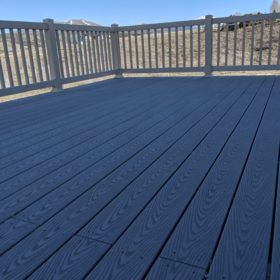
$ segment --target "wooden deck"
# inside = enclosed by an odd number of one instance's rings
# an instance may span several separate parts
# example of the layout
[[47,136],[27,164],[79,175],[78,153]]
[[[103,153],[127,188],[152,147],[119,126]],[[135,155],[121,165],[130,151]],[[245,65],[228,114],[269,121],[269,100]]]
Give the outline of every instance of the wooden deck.
[[280,78],[270,77],[212,77],[208,78],[135,78],[115,79],[55,94],[48,94],[6,103],[0,105],[0,201],[0,279],[153,279],[268,279],[280,279],[280,195],[277,196],[279,164],[280,114]]

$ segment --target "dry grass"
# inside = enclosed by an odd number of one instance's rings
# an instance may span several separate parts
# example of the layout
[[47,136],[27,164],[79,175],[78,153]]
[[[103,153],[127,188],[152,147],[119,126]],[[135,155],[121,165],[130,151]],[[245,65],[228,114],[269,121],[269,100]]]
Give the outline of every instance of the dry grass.
[[[167,31],[165,30],[163,40],[159,31],[155,37],[154,31],[150,33],[151,59],[151,67],[156,69],[156,66],[162,67],[164,63],[168,68],[169,64],[169,57],[171,57],[171,67],[176,67],[176,33],[171,31],[171,45],[169,48],[169,40]],[[197,28],[194,28],[191,35],[190,29],[185,31],[185,52],[186,66],[203,66],[205,61],[205,33],[203,29],[199,33]],[[260,53],[262,53],[261,61],[264,65],[268,64],[269,52],[270,54],[269,45],[270,28],[268,22],[265,22],[264,27],[262,51],[260,51],[261,43],[260,37],[261,24],[255,24],[255,34],[253,44],[253,65],[258,65],[260,61]],[[120,40],[122,67],[125,67],[125,59],[127,68],[136,68],[136,56],[137,56],[135,40],[135,34],[133,31],[131,34],[131,61],[129,49],[129,38],[127,33],[124,37],[125,41],[121,36]],[[143,65],[149,66],[149,57],[148,48],[149,42],[147,32],[144,35],[144,60],[143,57],[141,35],[137,34],[137,40],[139,63],[139,68],[143,68]],[[273,25],[272,34],[271,57],[270,64],[277,64],[279,39],[280,21],[275,21]],[[249,66],[251,61],[252,35],[252,27],[247,25],[245,35],[245,41],[244,64]],[[236,65],[242,65],[243,33],[243,28],[238,28],[236,34],[237,41],[236,46]],[[226,29],[220,32],[220,53],[219,62],[220,66],[226,65]],[[228,33],[228,58],[227,65],[233,65],[234,53],[234,30]],[[178,30],[178,67],[184,67],[183,61],[184,55],[183,50],[183,31]],[[218,42],[218,30],[213,30],[213,65],[217,65],[218,57],[217,58]],[[164,45],[164,59],[162,59],[162,42]],[[124,56],[124,45],[126,50],[126,56]],[[191,53],[191,37],[193,44]],[[199,46],[198,39],[200,39],[200,48]]]

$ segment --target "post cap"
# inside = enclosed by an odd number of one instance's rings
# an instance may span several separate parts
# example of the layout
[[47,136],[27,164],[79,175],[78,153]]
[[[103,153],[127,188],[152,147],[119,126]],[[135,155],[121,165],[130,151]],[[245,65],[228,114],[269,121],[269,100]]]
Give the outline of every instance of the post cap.
[[119,25],[117,24],[111,24],[111,29],[112,27],[114,33],[115,32],[118,30]]
[[43,22],[48,23],[54,23],[54,20],[50,18],[45,18],[47,19],[43,19]]

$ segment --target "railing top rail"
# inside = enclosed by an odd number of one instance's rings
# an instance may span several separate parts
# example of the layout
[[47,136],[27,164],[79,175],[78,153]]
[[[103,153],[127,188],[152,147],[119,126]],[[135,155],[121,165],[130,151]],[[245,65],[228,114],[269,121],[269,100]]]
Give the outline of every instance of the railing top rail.
[[48,25],[44,23],[35,22],[31,22],[15,21],[0,21],[0,28],[5,28],[10,29],[8,28],[19,29],[37,29],[46,30],[48,27]]
[[[201,25],[205,24],[205,19],[198,19],[196,20],[180,21],[160,23],[123,26],[118,27],[118,31],[141,30],[159,28],[177,27],[197,25]],[[267,20],[271,20],[280,19],[280,13],[271,13],[269,14],[264,14],[235,16],[215,18],[213,18],[213,24],[222,23],[227,23],[247,21]],[[13,21],[5,21],[1,20],[0,23],[0,28],[11,28],[18,29],[16,28],[25,29],[47,29],[48,27],[46,23],[35,22]],[[112,27],[102,26],[96,26],[74,25],[58,23],[54,23],[56,30],[81,31],[113,31]]]
[[[18,29],[37,29],[46,30],[48,29],[48,25],[46,23],[34,22],[12,21],[0,21],[0,28],[11,29],[9,28]],[[75,25],[56,23],[54,25],[56,30],[83,31],[111,31],[112,29],[111,27],[101,26],[93,26]]]
[[214,24],[221,23],[228,23],[237,22],[250,21],[267,20],[271,20],[280,19],[280,13],[271,13],[269,14],[262,14],[250,15],[252,14],[247,15],[237,16],[223,17],[217,18],[213,18],[213,22]]
[[101,26],[91,26],[81,25],[63,24],[55,23],[54,26],[56,30],[74,31],[112,31],[112,29],[111,27]]
[[197,25],[201,25],[205,24],[205,19],[201,19],[197,20],[181,21],[172,22],[160,23],[148,24],[136,25],[128,26],[124,26],[118,27],[118,30],[122,31],[135,30],[141,30],[159,28],[177,27],[188,26]]

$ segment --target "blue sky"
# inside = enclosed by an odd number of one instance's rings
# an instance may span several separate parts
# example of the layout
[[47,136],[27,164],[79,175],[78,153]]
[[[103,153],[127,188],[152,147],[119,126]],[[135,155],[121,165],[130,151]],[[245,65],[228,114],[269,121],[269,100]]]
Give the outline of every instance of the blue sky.
[[193,19],[208,14],[212,14],[215,16],[227,16],[236,12],[244,13],[257,12],[268,12],[272,0],[143,0],[139,1],[129,0],[38,0],[0,0],[0,20],[11,20],[40,21],[45,18],[52,18],[56,20],[66,20],[72,18],[91,20],[102,25],[109,25],[112,23],[117,23],[121,25],[139,24]]

